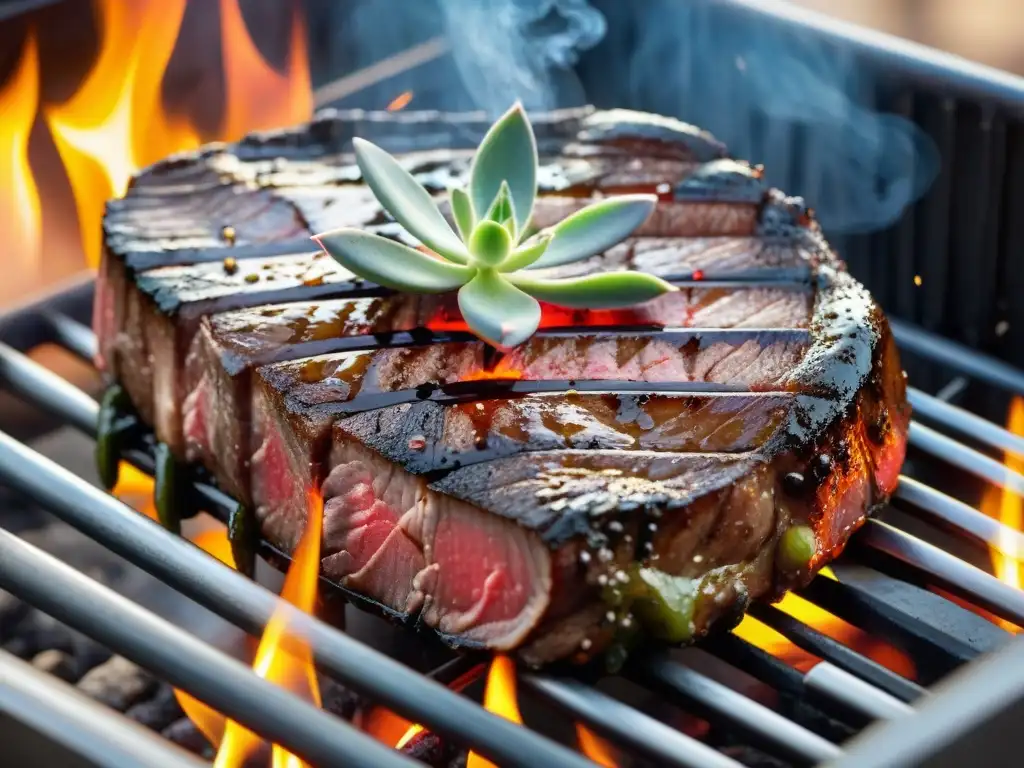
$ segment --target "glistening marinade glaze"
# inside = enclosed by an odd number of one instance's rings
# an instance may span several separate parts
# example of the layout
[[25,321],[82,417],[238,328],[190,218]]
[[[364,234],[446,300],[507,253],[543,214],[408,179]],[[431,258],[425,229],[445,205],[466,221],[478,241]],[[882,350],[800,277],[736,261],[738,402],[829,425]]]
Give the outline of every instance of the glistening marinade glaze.
[[[342,223],[407,237],[369,201],[329,117],[307,128],[201,152],[148,170],[106,217],[107,247],[95,305],[102,366],[177,460],[199,462],[249,511],[233,517],[234,539],[250,548],[257,531],[284,552],[292,550],[305,521],[305,490],[320,485],[325,495],[323,575],[398,619],[429,628],[453,644],[516,651],[525,662],[584,661],[649,635],[673,642],[695,639],[737,618],[751,599],[768,599],[809,580],[895,487],[905,448],[909,412],[900,363],[883,314],[826,245],[805,205],[765,187],[761,172],[733,159],[708,135],[674,121],[631,113],[583,112],[537,123],[543,157],[538,223],[560,218],[595,195],[649,190],[663,202],[635,237],[594,258],[550,271],[567,277],[607,269],[649,270],[683,289],[628,311],[588,312],[545,307],[541,331],[521,347],[500,354],[469,336],[449,298],[396,295],[358,280],[311,248],[303,236]],[[466,172],[467,153],[435,150],[407,161],[437,191]],[[427,133],[445,130],[441,116],[416,124]]]

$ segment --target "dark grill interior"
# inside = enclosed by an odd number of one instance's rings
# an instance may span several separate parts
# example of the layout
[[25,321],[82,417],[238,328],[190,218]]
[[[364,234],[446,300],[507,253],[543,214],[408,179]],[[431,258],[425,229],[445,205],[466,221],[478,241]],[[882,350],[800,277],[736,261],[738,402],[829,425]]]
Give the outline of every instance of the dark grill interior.
[[[916,679],[908,679],[769,605],[754,605],[751,614],[821,661],[805,672],[728,633],[690,649],[636,658],[618,678],[599,681],[542,673],[519,676],[528,729],[520,729],[486,712],[475,701],[485,660],[470,655],[453,659],[435,647],[394,660],[357,637],[355,612],[348,611],[350,635],[293,610],[291,626],[309,639],[324,675],[338,682],[325,688],[325,712],[255,677],[248,668],[103,584],[42,551],[26,536],[0,529],[0,585],[15,598],[1,604],[0,709],[46,739],[31,748],[57,744],[87,763],[112,766],[204,764],[174,744],[202,753],[205,745],[169,699],[169,682],[319,766],[407,765],[412,754],[433,765],[461,765],[468,747],[506,766],[589,765],[572,747],[573,722],[583,723],[621,749],[620,764],[702,767],[812,765],[1000,765],[1017,749],[1011,723],[1024,715],[1024,648],[1002,629],[935,592],[937,588],[1020,627],[1024,625],[1024,593],[987,574],[989,546],[1024,557],[1024,537],[974,509],[984,483],[1022,493],[1024,477],[1002,466],[1004,451],[1024,452],[1024,439],[951,403],[968,391],[967,404],[999,420],[1007,394],[1024,395],[1024,371],[963,345],[998,352],[1015,364],[1014,286],[1019,285],[1020,206],[1024,135],[1014,121],[1014,86],[878,47],[850,32],[847,42],[864,61],[904,66],[865,98],[878,105],[894,104],[933,136],[944,157],[939,181],[909,217],[883,233],[833,238],[859,277],[904,321],[893,325],[913,381],[912,454],[891,510],[867,524],[835,567],[838,581],[819,576],[801,597],[902,650],[915,663]],[[4,432],[0,434],[0,482],[28,500],[243,631],[258,636],[278,605],[273,595]],[[95,434],[99,406],[92,397],[31,360],[25,353],[51,343],[88,362],[96,342],[87,326],[93,287],[84,283],[0,318],[0,383],[3,389],[90,438]],[[402,753],[385,748],[345,722],[366,698],[427,727]],[[188,506],[227,521],[235,502],[210,485],[194,482]],[[800,191],[802,169],[813,168],[813,156],[781,164],[771,182]],[[154,469],[151,439],[137,434],[124,458],[147,473]],[[147,690],[145,714],[116,700],[132,686]],[[709,24],[720,14],[751,14],[746,4],[709,3]],[[343,115],[355,134],[374,121],[374,115]],[[411,115],[398,117],[415,141],[428,143]],[[282,555],[264,546],[262,556],[282,566]],[[332,585],[322,583],[327,602],[337,608]],[[1009,319],[1010,330],[997,337],[996,320]],[[117,684],[98,693],[103,672]],[[77,695],[58,678],[79,681]],[[451,688],[473,679],[462,697]],[[925,691],[958,670],[955,680]]]

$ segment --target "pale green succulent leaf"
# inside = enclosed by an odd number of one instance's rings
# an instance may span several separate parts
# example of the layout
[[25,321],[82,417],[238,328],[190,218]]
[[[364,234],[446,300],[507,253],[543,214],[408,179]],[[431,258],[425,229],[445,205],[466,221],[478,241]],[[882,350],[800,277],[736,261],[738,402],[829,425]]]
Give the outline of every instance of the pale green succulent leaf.
[[388,153],[370,142],[357,138],[353,141],[357,162],[365,181],[383,207],[412,235],[432,250],[457,263],[465,264],[468,259],[467,249],[440,212],[426,189]]
[[517,235],[516,226],[514,218],[510,217],[502,221],[501,225],[510,235],[515,242]]
[[493,221],[485,220],[476,225],[468,244],[471,256],[478,265],[486,267],[495,267],[504,262],[512,250],[513,242],[511,235],[504,227]]
[[351,228],[344,228],[316,235],[313,239],[337,262],[356,275],[385,287],[409,293],[438,293],[453,290],[470,281],[477,271],[473,268],[448,262],[383,237]]
[[507,182],[518,230],[522,230],[532,212],[536,193],[538,156],[536,142],[532,127],[521,105],[517,103],[490,128],[478,148],[470,172],[470,195],[477,211],[487,211],[498,194],[503,182]]
[[617,244],[627,237],[649,217],[657,202],[655,195],[624,195],[597,202],[573,214],[548,230],[555,235],[555,239],[541,258],[532,267],[537,269],[562,265],[581,260],[600,253]]
[[527,268],[541,257],[555,236],[547,232],[523,244],[512,253],[498,268],[500,272],[506,273]]
[[492,269],[479,271],[473,279],[458,291],[458,301],[460,310],[470,330],[481,339],[500,349],[507,349],[522,343],[535,333],[540,323],[541,309],[537,301],[508,282],[504,277]]
[[[515,217],[514,206],[511,198],[510,189],[507,182],[503,181],[498,193],[491,205],[485,218],[488,220],[502,224],[507,220],[511,219],[514,223]],[[515,229],[512,230],[513,238],[515,235]]]
[[660,278],[646,273],[623,271],[597,274],[577,278],[559,279],[539,279],[516,273],[508,275],[509,282],[538,300],[573,309],[611,309],[628,307],[645,302],[678,289]]
[[450,192],[450,201],[452,212],[459,234],[464,242],[468,240],[476,223],[476,217],[472,202],[467,192],[459,188],[453,188]]

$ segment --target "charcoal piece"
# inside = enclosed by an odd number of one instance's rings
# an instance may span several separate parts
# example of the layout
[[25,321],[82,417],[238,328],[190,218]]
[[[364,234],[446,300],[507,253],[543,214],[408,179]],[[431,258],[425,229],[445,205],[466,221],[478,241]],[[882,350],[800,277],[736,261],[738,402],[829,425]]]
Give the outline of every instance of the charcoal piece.
[[720,749],[721,753],[748,768],[786,768],[791,764],[766,754],[754,748],[746,746],[733,746]]
[[32,658],[31,663],[34,667],[67,682],[73,682],[79,678],[79,666],[70,654],[57,650],[51,649],[41,652]]
[[131,706],[153,692],[158,683],[149,673],[123,657],[113,655],[109,660],[85,674],[77,684],[79,690],[94,699],[120,712],[124,712]]
[[206,759],[211,759],[216,755],[213,747],[199,729],[187,717],[183,717],[170,725],[162,729],[160,733],[166,739],[190,752]]
[[12,635],[19,624],[29,612],[31,607],[6,591],[0,590],[0,640],[7,641]]
[[16,635],[3,644],[3,649],[27,661],[43,650],[59,650],[73,655],[77,642],[76,633],[48,615],[36,610],[31,610],[18,626]]
[[320,686],[322,705],[322,709],[334,715],[347,721],[352,720],[357,710],[363,703],[362,697],[342,685],[327,677],[320,676]]
[[185,715],[175,696],[173,688],[166,684],[160,684],[152,696],[142,700],[129,707],[125,713],[127,717],[140,724],[155,731],[161,731],[181,719]]
[[445,768],[450,761],[449,748],[443,738],[429,731],[421,731],[414,736],[402,747],[401,752],[405,755],[427,765],[437,768]]

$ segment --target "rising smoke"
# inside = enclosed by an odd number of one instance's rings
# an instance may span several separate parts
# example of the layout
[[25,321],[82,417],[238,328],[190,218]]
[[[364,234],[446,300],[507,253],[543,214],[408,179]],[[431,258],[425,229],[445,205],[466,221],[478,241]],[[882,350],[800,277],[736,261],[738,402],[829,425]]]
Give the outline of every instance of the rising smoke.
[[[441,33],[451,42],[453,54],[360,95],[363,107],[386,104],[397,90],[416,90],[415,107],[456,110],[481,108],[497,115],[518,97],[532,111],[584,104],[630,107],[676,116],[707,128],[728,144],[734,155],[765,164],[769,182],[808,199],[829,233],[876,231],[891,224],[928,189],[938,169],[938,155],[930,140],[910,121],[877,109],[875,76],[848,52],[797,26],[768,23],[749,13],[737,13],[723,0],[361,0],[352,13],[354,28],[345,38],[358,41],[355,66],[363,66]],[[741,0],[740,6],[779,6],[780,0]]]

